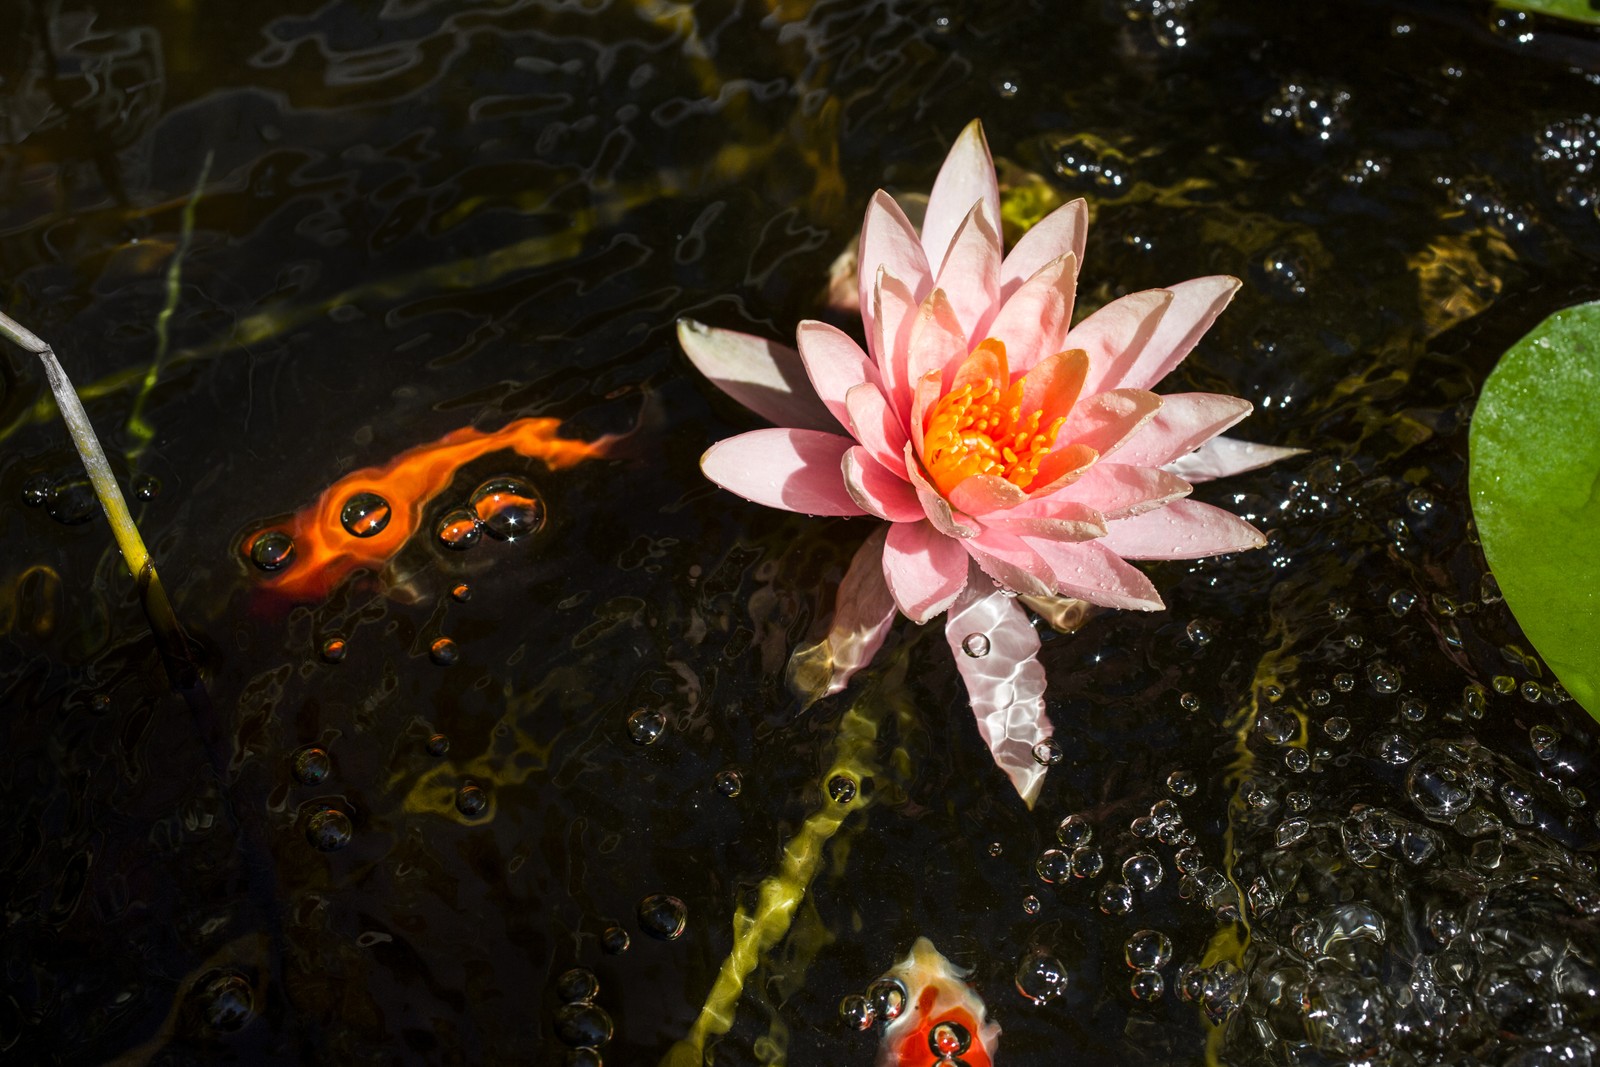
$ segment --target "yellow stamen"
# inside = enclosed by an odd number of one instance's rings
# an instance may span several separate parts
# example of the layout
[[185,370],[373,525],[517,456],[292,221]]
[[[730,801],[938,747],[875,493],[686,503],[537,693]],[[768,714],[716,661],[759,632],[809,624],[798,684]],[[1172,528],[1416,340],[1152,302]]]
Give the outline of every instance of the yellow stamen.
[[[939,491],[947,495],[960,481],[978,474],[1001,477],[1027,491],[1066,420],[1064,416],[1056,417],[1042,433],[1043,410],[1035,409],[1023,414],[1022,405],[1024,382],[1022,376],[1003,387],[990,375],[980,381],[970,381],[937,400],[927,414],[924,456],[925,465]],[[990,338],[981,344],[999,357],[1000,373],[1005,376],[1004,349],[1000,342]]]

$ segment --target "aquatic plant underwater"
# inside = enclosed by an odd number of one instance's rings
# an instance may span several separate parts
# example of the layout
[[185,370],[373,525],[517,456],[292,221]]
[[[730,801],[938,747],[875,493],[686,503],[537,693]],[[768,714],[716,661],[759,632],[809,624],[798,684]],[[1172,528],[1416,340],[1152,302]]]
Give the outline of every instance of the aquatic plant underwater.
[[[0,694],[4,694],[0,1057],[25,1062],[880,1064],[1593,1062],[1600,1025],[1600,833],[1594,812],[1597,410],[1600,123],[1580,104],[1600,65],[1581,3],[1528,0],[1529,13],[1428,2],[1414,10],[1126,0],[1105,4],[635,3],[250,5],[227,14],[40,6],[0,48],[0,325],[12,341],[0,380]],[[34,363],[52,340],[81,390]]]

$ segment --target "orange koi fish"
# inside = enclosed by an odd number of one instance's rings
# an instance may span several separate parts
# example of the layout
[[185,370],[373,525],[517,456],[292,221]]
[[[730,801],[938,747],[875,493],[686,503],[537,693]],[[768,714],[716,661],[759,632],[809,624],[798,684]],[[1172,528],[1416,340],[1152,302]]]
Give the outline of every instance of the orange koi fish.
[[964,980],[970,972],[958,969],[938,951],[927,937],[918,937],[909,954],[884,977],[900,982],[907,994],[903,1008],[885,1029],[877,1067],[993,1067],[1001,1027],[988,1021],[984,1004]]
[[[604,454],[615,439],[609,435],[593,442],[557,437],[561,421],[550,418],[523,418],[490,433],[467,427],[457,429],[435,442],[407,450],[383,466],[365,468],[344,476],[323,492],[316,502],[285,521],[252,532],[244,538],[240,550],[261,569],[264,588],[285,599],[300,601],[320,600],[356,569],[380,570],[414,534],[427,502],[449,485],[459,467],[486,454],[508,449],[543,461],[550,470],[559,470]],[[263,543],[267,535],[286,535],[292,544],[285,546],[281,536]],[[377,500],[355,500],[368,494]]]

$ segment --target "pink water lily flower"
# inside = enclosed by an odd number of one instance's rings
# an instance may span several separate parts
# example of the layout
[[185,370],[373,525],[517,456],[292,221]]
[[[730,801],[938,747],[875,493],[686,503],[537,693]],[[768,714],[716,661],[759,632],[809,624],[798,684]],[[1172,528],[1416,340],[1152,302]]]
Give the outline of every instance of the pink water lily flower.
[[858,296],[867,350],[843,331],[817,320],[798,325],[798,351],[754,336],[680,321],[679,341],[696,368],[728,394],[777,425],[719,441],[701,459],[705,474],[719,485],[758,504],[815,515],[876,517],[888,524],[857,552],[839,592],[833,627],[821,648],[830,665],[817,696],[838,691],[878,650],[897,612],[919,624],[947,612],[946,632],[986,744],[1028,805],[1036,798],[1048,762],[1041,744],[1051,734],[1037,632],[1018,601],[1067,597],[1115,608],[1157,610],[1164,605],[1149,579],[1127,560],[1193,558],[1259,547],[1264,539],[1254,527],[1222,509],[1187,499],[1193,482],[1258,467],[1291,452],[1218,437],[1252,410],[1245,399],[1210,393],[1157,394],[1149,390],[1187,355],[1241,284],[1232,277],[1205,277],[1121,297],[1072,326],[1074,296],[1087,225],[1086,203],[1074,200],[1042,220],[1003,255],[998,179],[981,127],[975,120],[958,136],[932,188],[920,234],[894,199],[880,190],[867,209],[859,241]]

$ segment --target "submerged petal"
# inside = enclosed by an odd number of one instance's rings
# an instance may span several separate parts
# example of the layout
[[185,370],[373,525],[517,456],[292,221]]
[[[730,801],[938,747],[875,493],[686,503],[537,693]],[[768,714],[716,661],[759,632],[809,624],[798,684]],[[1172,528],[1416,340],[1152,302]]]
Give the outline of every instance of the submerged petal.
[[1190,559],[1258,548],[1265,544],[1265,538],[1254,526],[1225,510],[1193,500],[1179,500],[1160,508],[1108,524],[1108,533],[1099,543],[1120,556],[1131,559]]
[[797,649],[788,662],[787,676],[791,689],[801,696],[806,706],[843,690],[855,672],[869,664],[883,643],[897,615],[897,607],[884,579],[883,550],[889,527],[880,525],[865,541],[851,561],[836,596],[834,615],[828,634],[818,643]]
[[865,513],[848,494],[841,471],[843,454],[856,444],[849,437],[812,430],[783,428],[751,431],[716,443],[701,458],[702,470],[711,481],[753,502],[767,506],[813,515],[853,516]]
[[1045,670],[1036,658],[1041,642],[1023,608],[1001,591],[984,589],[988,582],[975,577],[950,608],[945,632],[956,666],[964,681],[979,730],[997,765],[1005,772],[1025,804],[1031,809],[1038,796],[1047,767],[1034,756],[1035,748],[1053,733],[1044,705]]
[[1218,435],[1201,446],[1195,451],[1179,457],[1164,468],[1191,483],[1197,483],[1258,469],[1285,458],[1304,453],[1303,449],[1258,444]]
[[888,587],[901,613],[919,625],[946,609],[967,584],[967,555],[960,542],[942,534],[927,521],[912,523],[894,523],[889,527],[883,557],[883,572]]
[[991,230],[997,234],[1001,232],[1001,216],[997,179],[993,161],[979,122],[974,120],[965,127],[952,146],[933,185],[920,240],[930,263],[941,264],[958,228],[975,203],[982,204],[982,212]]
[[680,346],[697,370],[722,391],[753,412],[780,426],[832,431],[836,427],[834,421],[810,384],[797,350],[745,333],[706,326],[690,318],[679,318],[676,328]]

